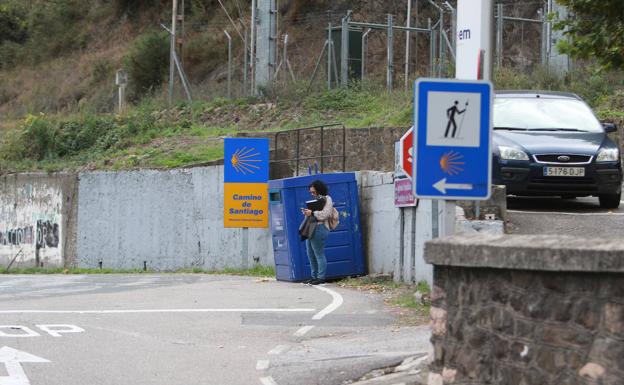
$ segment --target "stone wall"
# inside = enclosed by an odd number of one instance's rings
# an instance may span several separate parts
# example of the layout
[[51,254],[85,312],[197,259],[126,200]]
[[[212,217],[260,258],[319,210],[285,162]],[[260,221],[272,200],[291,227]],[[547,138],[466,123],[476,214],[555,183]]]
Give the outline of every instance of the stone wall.
[[[346,158],[345,171],[363,170],[394,171],[394,145],[408,129],[407,127],[371,127],[367,128],[350,128],[345,130],[344,137]],[[268,137],[271,141],[270,146],[272,150],[272,169],[279,167],[280,171],[271,175],[271,179],[286,177],[294,175],[296,167],[296,162],[283,160],[296,158],[297,150],[297,131],[285,131],[278,134],[277,147],[276,146],[275,134],[259,133],[242,133],[238,136],[249,137]],[[321,133],[319,128],[302,130],[299,134],[299,158],[313,158],[300,160],[299,169],[299,175],[307,175],[309,166],[313,166],[317,161],[320,173],[321,160]],[[323,159],[323,172],[342,171],[343,165],[343,128],[326,128],[323,133],[323,155],[332,157]]]
[[624,244],[611,240],[586,240],[570,237],[516,236],[455,236],[428,242],[425,253],[427,261],[434,264],[434,285],[431,311],[434,352],[429,384],[622,384],[624,377]]

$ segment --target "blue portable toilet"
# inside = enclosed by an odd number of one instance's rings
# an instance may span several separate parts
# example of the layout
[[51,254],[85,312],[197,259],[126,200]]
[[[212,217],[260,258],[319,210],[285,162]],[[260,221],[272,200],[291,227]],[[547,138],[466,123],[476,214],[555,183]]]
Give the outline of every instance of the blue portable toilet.
[[300,210],[310,198],[308,187],[310,183],[317,179],[322,181],[327,185],[334,204],[340,215],[340,225],[330,233],[326,241],[325,252],[327,260],[327,269],[326,278],[329,279],[366,274],[359,211],[359,200],[357,184],[354,173],[330,173],[288,178],[269,181],[269,213],[276,270],[276,279],[284,281],[300,281],[311,278],[310,266],[304,241],[300,240],[299,227],[304,218]]

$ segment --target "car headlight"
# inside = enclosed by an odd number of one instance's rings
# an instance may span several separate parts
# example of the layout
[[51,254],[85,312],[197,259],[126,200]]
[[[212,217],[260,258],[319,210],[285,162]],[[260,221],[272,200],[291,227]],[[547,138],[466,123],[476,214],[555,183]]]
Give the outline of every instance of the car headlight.
[[504,146],[499,146],[500,156],[501,159],[510,160],[529,160],[529,158],[527,154],[523,151],[515,148]]
[[597,162],[619,161],[619,150],[615,148],[609,148],[607,149],[601,149],[598,154],[597,159],[596,157]]

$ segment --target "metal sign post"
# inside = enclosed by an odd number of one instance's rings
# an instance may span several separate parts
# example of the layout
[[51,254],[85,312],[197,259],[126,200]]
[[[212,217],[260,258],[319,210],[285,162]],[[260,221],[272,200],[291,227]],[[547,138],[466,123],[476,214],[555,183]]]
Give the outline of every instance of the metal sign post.
[[123,112],[125,105],[125,90],[127,86],[128,80],[128,76],[126,70],[121,69],[116,72],[116,84],[118,87],[118,103],[119,113]]

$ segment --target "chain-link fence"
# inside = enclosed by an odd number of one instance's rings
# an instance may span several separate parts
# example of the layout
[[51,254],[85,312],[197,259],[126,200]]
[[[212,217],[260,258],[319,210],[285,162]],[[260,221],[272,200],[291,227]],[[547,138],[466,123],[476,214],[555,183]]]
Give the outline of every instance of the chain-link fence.
[[[394,1],[391,8],[396,14],[387,14],[379,4],[349,13],[348,9],[291,11],[278,9],[276,33],[271,42],[276,45],[270,71],[273,81],[261,87],[259,92],[267,94],[288,89],[308,92],[355,81],[380,85],[393,89],[407,88],[414,79],[421,76],[454,77],[456,34],[456,1],[412,0],[409,25],[407,21],[407,1]],[[184,26],[185,39],[180,47],[180,56],[193,88],[193,98],[236,97],[252,94],[251,35],[248,19],[233,20],[229,18],[219,23],[203,24],[188,24]],[[495,68],[511,68],[515,71],[528,72],[545,63],[553,42],[548,38],[550,23],[547,19],[546,1],[521,1],[503,0],[495,4]],[[349,47],[346,65],[341,48],[346,41]],[[178,97],[183,97],[182,88],[177,82]],[[346,37],[342,32],[346,27],[349,31]]]

